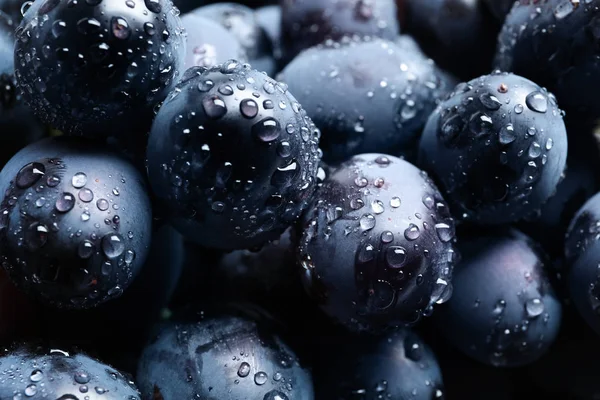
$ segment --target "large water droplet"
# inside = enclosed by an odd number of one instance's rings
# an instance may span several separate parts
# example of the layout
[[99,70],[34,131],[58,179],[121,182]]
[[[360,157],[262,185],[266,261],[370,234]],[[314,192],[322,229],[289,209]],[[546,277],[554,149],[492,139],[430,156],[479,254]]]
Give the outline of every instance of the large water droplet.
[[404,233],[405,238],[410,241],[418,239],[420,235],[420,231],[418,227],[414,224],[411,223]]
[[30,225],[26,233],[26,243],[30,250],[34,251],[39,249],[47,243],[49,230],[45,225],[36,222]]
[[94,18],[83,18],[77,22],[77,27],[78,31],[83,34],[88,35],[97,33],[101,30],[102,26],[98,20]]
[[90,379],[91,379],[88,373],[82,371],[78,371],[80,372],[75,373],[74,378],[75,382],[81,384],[85,384],[89,383]]
[[266,81],[263,86],[263,88],[267,94],[273,94],[275,91],[275,84],[270,81]]
[[59,212],[64,213],[69,211],[74,207],[75,203],[75,196],[70,193],[65,192],[61,194],[60,194],[57,199],[55,205],[56,210]]
[[247,377],[249,374],[251,369],[250,365],[246,362],[242,362],[237,372],[238,376],[242,377]]
[[239,63],[237,61],[233,60],[230,59],[223,63],[220,68],[220,72],[224,74],[232,74],[239,67]]
[[78,249],[78,253],[79,257],[83,259],[87,259],[92,256],[92,255],[94,251],[94,246],[92,242],[87,240],[84,240],[79,244]]
[[102,242],[102,250],[106,257],[110,259],[116,258],[122,255],[125,250],[124,240],[121,235],[116,233],[112,233],[107,235],[103,237]]
[[112,32],[115,38],[122,40],[128,39],[131,33],[127,20],[121,17],[113,17],[111,22],[111,26]]
[[86,174],[82,172],[77,172],[72,178],[72,183],[73,187],[77,188],[81,188],[86,185],[87,181],[87,176]]
[[291,146],[289,142],[285,141],[278,143],[277,150],[278,154],[282,157],[285,158],[289,157],[291,154]]
[[451,298],[453,290],[453,286],[449,282],[442,278],[438,278],[436,282],[436,287],[432,296],[432,300],[434,300],[436,304],[443,304],[447,302]]
[[493,95],[488,93],[483,93],[479,98],[482,104],[488,109],[494,111],[499,109],[502,105],[502,104],[498,98]]
[[448,223],[438,223],[435,225],[435,229],[439,238],[442,242],[447,242],[451,241],[454,237],[455,233],[454,232],[454,224],[455,223],[452,222]]
[[422,199],[423,204],[429,209],[432,210],[435,204],[435,201],[432,196],[428,195],[425,195]]
[[357,210],[363,207],[364,207],[364,202],[362,199],[358,198],[352,198],[350,202],[350,206],[353,210]]
[[204,80],[203,80],[198,83],[198,90],[202,92],[207,92],[211,90],[214,86],[214,82],[212,80],[208,79]]
[[220,97],[216,96],[211,96],[203,99],[202,105],[203,103],[203,108],[207,116],[212,119],[218,119],[224,116],[227,112],[227,108],[224,101]]
[[242,115],[246,118],[251,119],[257,116],[258,112],[258,104],[252,99],[245,99],[240,102],[240,111]]
[[46,202],[46,198],[44,197],[40,197],[35,201],[35,205],[37,208],[41,208]]
[[288,396],[282,392],[277,390],[272,390],[265,394],[265,395],[262,400],[289,400]]
[[300,172],[300,168],[298,163],[293,159],[291,163],[284,167],[277,168],[277,171],[274,172],[271,181],[271,185],[278,187],[289,187],[294,181]]
[[33,396],[37,394],[37,387],[35,384],[31,384],[27,386],[24,391],[25,395],[29,397]]
[[407,252],[403,247],[397,246],[392,246],[387,249],[386,254],[386,262],[390,268],[401,268],[405,265],[407,257]]
[[156,30],[155,26],[151,23],[150,22],[146,22],[144,25],[144,30],[146,33],[146,34],[151,36],[155,34],[156,32]]
[[45,166],[40,163],[35,162],[25,165],[18,173],[15,182],[17,187],[24,189],[30,187],[38,181],[45,173]]
[[90,211],[84,210],[81,215],[81,220],[85,222],[90,220],[91,216]]
[[56,20],[52,25],[52,30],[51,30],[54,37],[54,38],[58,38],[62,36],[66,31],[67,26],[65,22],[61,20]]
[[389,243],[393,241],[394,240],[394,236],[392,232],[388,231],[384,231],[381,235],[381,239],[382,243]]
[[532,298],[534,299],[527,300],[525,304],[525,307],[527,314],[530,318],[534,318],[539,316],[540,315],[544,312],[545,308],[544,304],[541,299],[537,298]]
[[271,118],[267,118],[253,125],[251,129],[254,137],[263,142],[271,142],[275,140],[279,137],[280,133],[280,125],[275,119]]
[[368,185],[368,181],[365,177],[361,177],[361,176],[355,178],[354,183],[360,188],[365,187]]
[[441,139],[445,142],[450,142],[457,138],[461,133],[464,128],[464,121],[460,115],[455,115],[445,120],[440,119],[441,126],[440,127],[440,133]]
[[38,382],[43,379],[43,375],[44,375],[42,371],[38,369],[36,369],[31,373],[30,378],[30,380],[34,382]]
[[377,309],[382,310],[389,308],[393,304],[395,296],[395,291],[391,284],[384,280],[377,280],[373,284],[371,296],[369,299],[370,304]]
[[371,204],[371,207],[374,213],[376,214],[380,214],[384,212],[384,206],[382,201],[378,200],[373,200]]
[[526,98],[526,105],[533,111],[540,113],[546,113],[548,106],[548,101],[547,96],[540,92],[536,91],[529,94]]
[[145,4],[148,9],[149,10],[154,13],[160,13],[162,9],[159,0],[145,0]]
[[358,254],[358,261],[362,263],[366,263],[372,261],[375,257],[375,250],[374,246],[370,244],[365,244],[367,245],[362,246]]
[[104,199],[99,199],[96,203],[97,206],[99,210],[104,211],[105,211],[109,208],[109,204],[108,200]]
[[361,229],[365,231],[370,230],[374,228],[376,224],[376,221],[374,216],[370,214],[366,214],[361,217],[359,222]]
[[87,188],[84,188],[80,190],[78,194],[79,199],[84,202],[90,202],[92,201],[94,196],[92,191],[91,190]]
[[260,385],[258,386],[263,385],[267,382],[268,378],[268,376],[265,372],[261,371],[258,371],[254,376],[254,380],[255,384]]
[[375,159],[375,162],[379,165],[383,167],[385,167],[389,166],[390,162],[390,160],[388,157],[384,156],[380,156]]
[[232,87],[229,85],[224,85],[220,87],[219,86],[218,92],[223,95],[225,96],[229,96],[233,95],[234,91]]
[[47,183],[48,187],[57,187],[61,180],[59,176],[54,175],[52,176],[48,176],[46,180],[46,185]]
[[517,137],[512,124],[509,124],[501,128],[498,134],[498,139],[500,144],[505,145],[509,144],[515,141]]
[[531,144],[528,151],[528,154],[530,158],[536,158],[540,156],[542,151],[540,144],[534,141]]
[[136,256],[136,253],[132,250],[127,250],[125,253],[124,260],[126,264],[131,264],[134,260]]

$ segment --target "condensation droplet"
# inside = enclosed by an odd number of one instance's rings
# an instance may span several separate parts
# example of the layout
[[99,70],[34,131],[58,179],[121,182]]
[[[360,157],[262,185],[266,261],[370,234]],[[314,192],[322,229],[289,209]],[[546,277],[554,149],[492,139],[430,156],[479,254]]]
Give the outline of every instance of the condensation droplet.
[[78,253],[79,257],[83,259],[87,259],[91,257],[94,251],[94,246],[92,242],[87,240],[84,240],[79,244],[78,249]]
[[384,207],[383,202],[382,202],[379,200],[373,200],[371,204],[371,207],[374,213],[376,214],[380,214],[384,212]]
[[44,375],[42,371],[38,369],[36,369],[31,373],[30,378],[30,380],[33,382],[38,382],[42,380]]
[[370,230],[374,228],[376,224],[376,221],[374,216],[370,214],[366,214],[361,217],[359,222],[361,229],[365,231]]
[[122,40],[128,39],[131,33],[128,23],[124,18],[120,17],[113,17],[111,22],[112,32],[115,38]]
[[488,93],[485,93],[481,95],[480,94],[479,98],[482,104],[488,109],[494,111],[499,109],[502,105],[502,104],[498,98]]
[[280,125],[275,119],[271,118],[267,118],[253,125],[251,129],[254,137],[263,142],[271,142],[275,140],[279,137],[280,133]]
[[122,255],[125,250],[125,246],[123,238],[119,234],[113,233],[114,234],[109,234],[103,237],[102,242],[102,250],[104,254],[107,258],[112,259],[116,258]]
[[245,99],[240,102],[240,111],[242,115],[246,118],[251,119],[257,116],[258,112],[258,104],[252,99]]
[[75,373],[74,378],[75,382],[81,384],[85,384],[89,383],[90,379],[91,379],[88,373],[80,371],[80,372]]
[[265,372],[261,371],[258,371],[254,376],[254,381],[258,386],[263,385],[267,382],[268,378],[268,376]]
[[394,240],[394,236],[392,232],[388,231],[384,231],[381,235],[381,239],[382,243],[389,243],[393,241]]
[[250,365],[246,362],[242,362],[239,368],[238,369],[238,373],[237,371],[238,376],[243,378],[248,376],[250,372]]
[[77,172],[72,178],[72,183],[73,187],[77,188],[81,188],[87,184],[87,176],[86,174],[82,172]]
[[57,199],[55,205],[56,210],[62,213],[68,212],[69,211],[74,207],[75,203],[75,198],[72,194],[65,192],[61,194],[60,194]]
[[404,235],[406,239],[412,241],[418,239],[420,235],[420,231],[418,227],[414,224],[411,223],[407,229],[405,230]]
[[79,199],[84,202],[90,202],[92,201],[94,197],[93,193],[90,189],[86,188],[84,188],[80,190],[78,194]]
[[52,176],[48,176],[46,180],[46,185],[47,183],[48,187],[56,187],[61,181],[59,176],[54,175]]
[[288,396],[282,392],[278,390],[272,390],[265,394],[265,395],[262,400],[289,400]]
[[530,318],[534,318],[539,316],[540,315],[545,311],[545,307],[544,304],[541,299],[537,298],[526,300],[525,307],[527,314]]
[[435,229],[440,240],[445,243],[451,241],[454,237],[455,233],[454,232],[454,224],[452,223],[438,223],[435,225]]
[[548,106],[548,100],[547,96],[540,92],[536,91],[529,94],[526,98],[526,106],[533,111],[540,113],[546,113]]
[[98,209],[102,211],[105,211],[109,208],[109,204],[108,200],[104,199],[99,199],[96,203]]
[[31,384],[27,386],[24,391],[25,395],[29,397],[33,396],[37,394],[37,388],[36,384]]
[[227,108],[224,101],[220,97],[216,96],[211,96],[204,99],[202,103],[206,116],[212,119],[218,119],[224,116],[227,112]]
[[386,262],[390,268],[401,268],[405,265],[407,256],[406,248],[405,250],[403,247],[397,246],[392,246],[387,249],[386,254]]
[[514,131],[514,128],[512,124],[509,124],[501,128],[498,134],[498,139],[500,144],[505,145],[509,144],[515,141],[517,136],[516,135]]
[[17,187],[24,189],[30,187],[38,181],[45,173],[45,166],[40,163],[35,162],[26,165],[18,172],[16,178],[15,182]]
[[364,205],[364,203],[362,199],[355,198],[350,201],[350,206],[353,210],[357,210],[363,207]]

